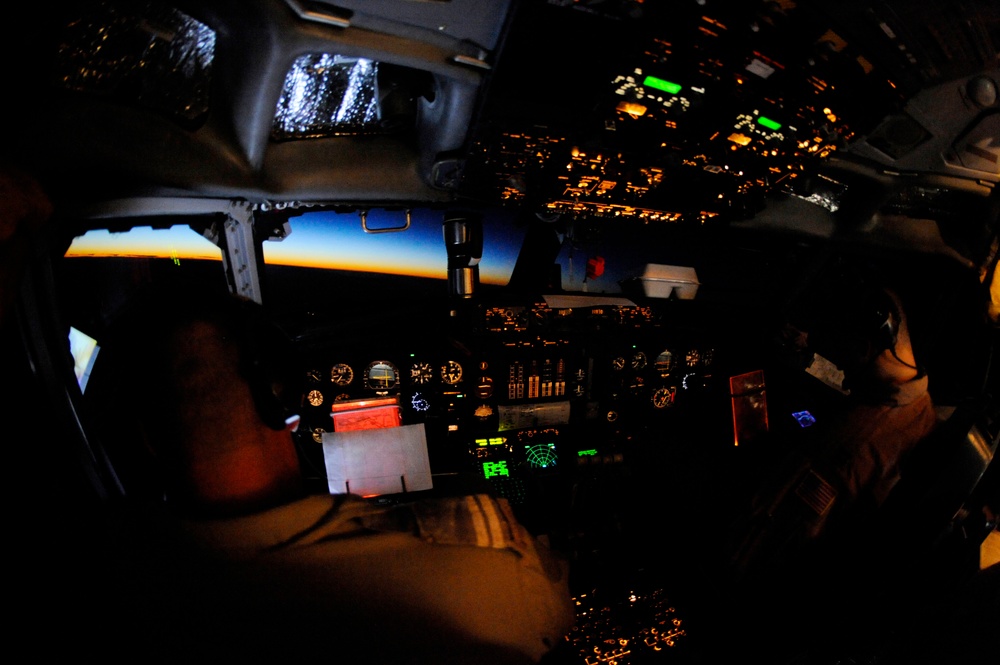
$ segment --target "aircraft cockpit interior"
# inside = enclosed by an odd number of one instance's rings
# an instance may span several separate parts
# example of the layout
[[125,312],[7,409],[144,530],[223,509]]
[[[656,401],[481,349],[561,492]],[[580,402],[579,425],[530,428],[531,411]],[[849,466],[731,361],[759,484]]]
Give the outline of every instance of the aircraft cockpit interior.
[[[271,400],[276,431],[294,418],[294,450],[310,495],[356,495],[384,509],[422,498],[488,495],[504,500],[520,524],[566,562],[576,622],[540,660],[548,665],[745,662],[812,665],[995,662],[999,613],[1000,377],[994,355],[1000,338],[1000,5],[992,1],[814,0],[367,0],[77,0],[26,8],[5,45],[8,134],[0,154],[5,173],[31,174],[50,202],[45,224],[17,231],[19,175],[4,186],[0,245],[5,413],[15,424],[10,469],[27,565],[38,588],[18,600],[35,652],[168,662],[151,645],[130,643],[114,581],[120,564],[102,518],[110,510],[147,508],[163,499],[131,415],[113,395],[159,398],[147,367],[110,368],[106,350],[133,303],[153,288],[232,293],[263,306],[275,333],[260,343],[282,358]],[[761,518],[777,533],[790,497],[810,509],[811,538],[832,514],[841,523],[803,562],[767,559],[768,543],[737,529],[789,460],[834,438],[870,435],[873,504],[841,513],[834,483],[802,468]],[[862,422],[854,403],[875,390],[865,369],[878,358],[918,381],[932,424],[905,446],[906,426],[881,413]],[[741,577],[742,555],[762,556],[773,582]],[[506,584],[482,569],[482,584]]]

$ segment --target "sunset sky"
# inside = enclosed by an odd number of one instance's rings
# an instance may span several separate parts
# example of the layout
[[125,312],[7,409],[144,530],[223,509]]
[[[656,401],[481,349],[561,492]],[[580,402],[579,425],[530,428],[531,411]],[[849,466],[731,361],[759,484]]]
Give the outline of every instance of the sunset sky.
[[[290,219],[292,233],[282,241],[264,243],[264,257],[267,264],[391,273],[444,279],[447,274],[447,256],[442,231],[442,211],[416,210],[412,215],[410,228],[403,232],[365,233],[357,213],[312,212]],[[156,231],[150,227],[138,227],[126,233],[92,231],[74,240],[66,255],[73,257],[122,257],[135,256],[183,259],[221,259],[220,249],[184,225]],[[484,251],[480,266],[480,278],[483,283],[506,284],[517,258],[524,231],[513,227],[508,220],[484,219]],[[405,224],[405,213],[400,211],[371,210],[366,221],[369,229],[401,227]]]

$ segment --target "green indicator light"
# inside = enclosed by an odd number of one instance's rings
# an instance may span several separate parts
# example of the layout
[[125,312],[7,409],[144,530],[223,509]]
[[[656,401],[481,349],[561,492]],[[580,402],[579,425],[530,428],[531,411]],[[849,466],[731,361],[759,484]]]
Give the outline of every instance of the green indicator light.
[[652,76],[646,76],[642,85],[664,91],[670,94],[677,94],[682,89],[681,85]]
[[585,456],[597,456],[597,449],[589,449],[585,450],[578,451],[578,456],[582,457]]
[[757,122],[765,127],[776,131],[781,129],[782,125],[764,116],[760,116],[757,120]]
[[483,462],[483,468],[484,478],[487,479],[497,476],[509,476],[509,472],[506,465],[506,461],[501,461],[497,462]]

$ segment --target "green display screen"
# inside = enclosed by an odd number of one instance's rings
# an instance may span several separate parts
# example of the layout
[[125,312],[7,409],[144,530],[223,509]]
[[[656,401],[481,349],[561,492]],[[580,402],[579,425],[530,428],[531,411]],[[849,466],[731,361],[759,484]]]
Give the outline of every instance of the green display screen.
[[510,476],[506,461],[499,461],[497,462],[483,462],[483,468],[484,478],[488,479],[497,476]]
[[682,89],[681,85],[652,76],[646,76],[643,82],[645,86],[664,91],[670,94],[677,94]]
[[535,468],[544,468],[555,467],[557,460],[556,447],[554,443],[545,443],[525,446],[526,459],[531,466]]
[[761,115],[757,120],[759,124],[769,129],[777,131],[777,130],[781,129],[782,125],[775,121]]

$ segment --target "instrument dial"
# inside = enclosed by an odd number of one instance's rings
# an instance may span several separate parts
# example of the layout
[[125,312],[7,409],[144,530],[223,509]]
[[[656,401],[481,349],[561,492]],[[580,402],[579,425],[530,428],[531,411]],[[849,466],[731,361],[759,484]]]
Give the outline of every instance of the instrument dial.
[[453,360],[448,360],[441,368],[441,377],[444,382],[449,385],[454,385],[461,381],[463,372],[461,364]]
[[352,368],[348,365],[343,363],[335,364],[331,369],[331,380],[334,384],[342,386],[350,384],[354,377]]
[[619,356],[612,359],[612,366],[614,370],[622,370],[625,365],[625,357]]
[[642,369],[646,367],[647,363],[647,358],[644,352],[640,351],[634,354],[631,359],[630,364],[633,369]]
[[667,375],[673,370],[675,361],[673,353],[668,349],[664,349],[657,357],[655,361],[654,366],[661,375]]
[[696,349],[692,349],[687,352],[686,357],[686,363],[688,367],[695,367],[698,363],[701,357],[700,352]]
[[410,378],[413,383],[419,385],[426,385],[433,379],[433,368],[429,363],[423,362],[417,362],[410,365]]
[[673,406],[676,394],[676,388],[672,387],[660,387],[652,394],[652,403],[655,408],[660,409],[667,408]]
[[364,378],[365,387],[380,392],[388,391],[396,387],[399,381],[399,375],[398,370],[395,365],[388,361],[382,360],[378,360],[370,363],[366,368]]
[[314,389],[308,392],[307,396],[307,400],[310,405],[318,407],[322,405],[324,400],[324,396],[322,392],[318,390]]

